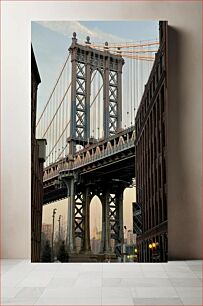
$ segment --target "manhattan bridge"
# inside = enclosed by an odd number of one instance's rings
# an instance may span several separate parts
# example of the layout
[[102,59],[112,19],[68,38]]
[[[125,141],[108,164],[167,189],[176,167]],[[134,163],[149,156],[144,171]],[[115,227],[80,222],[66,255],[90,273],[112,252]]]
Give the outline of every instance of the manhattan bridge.
[[44,205],[67,198],[68,204],[67,245],[69,253],[76,257],[76,239],[80,239],[80,255],[91,258],[90,233],[90,203],[95,195],[99,198],[102,204],[102,221],[101,254],[110,254],[110,239],[115,240],[115,245],[123,240],[123,193],[125,188],[131,186],[135,180],[135,140],[136,136],[134,122],[138,106],[145,88],[159,45],[158,41],[147,41],[128,43],[111,44],[107,42],[103,44],[92,43],[88,36],[85,42],[79,41],[75,33],[73,33],[72,41],[67,58],[61,70],[58,78],[47,102],[37,122],[37,137],[47,140],[46,160],[43,179],[44,197]]

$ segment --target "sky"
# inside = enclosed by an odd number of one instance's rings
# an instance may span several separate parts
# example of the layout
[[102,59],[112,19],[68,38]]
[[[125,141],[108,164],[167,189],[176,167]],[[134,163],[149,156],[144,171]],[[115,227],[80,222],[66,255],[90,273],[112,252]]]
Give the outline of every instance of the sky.
[[[72,33],[77,32],[77,38],[84,42],[86,40],[86,36],[90,36],[90,42],[104,43],[107,41],[110,43],[121,42],[121,43],[147,40],[148,41],[158,39],[158,21],[33,21],[31,29],[32,34],[31,39],[41,79],[41,83],[38,89],[38,104],[37,109],[38,113],[37,118],[39,116],[50,95],[56,80],[68,54],[68,49],[71,44]],[[62,222],[63,227],[66,228],[67,216],[67,210],[68,201],[67,199],[44,206],[43,211],[43,223],[52,223],[52,212],[53,208],[57,208],[56,221],[61,213],[62,217],[63,215]],[[124,192],[124,225],[126,225],[128,229],[132,229],[132,202],[135,201],[135,188],[127,189]],[[101,223],[101,203],[94,197],[90,206],[91,223],[90,228],[91,236],[96,225],[100,231]]]
[[59,21],[33,21],[31,29],[31,39],[42,82],[38,90],[38,117],[46,103],[57,78],[68,54],[68,49],[71,44],[71,40],[73,32],[77,32],[77,38],[83,41],[86,41],[86,36],[90,36],[91,42],[104,43],[107,41],[112,43],[119,42],[125,42],[145,40],[154,40],[158,38],[158,21]]

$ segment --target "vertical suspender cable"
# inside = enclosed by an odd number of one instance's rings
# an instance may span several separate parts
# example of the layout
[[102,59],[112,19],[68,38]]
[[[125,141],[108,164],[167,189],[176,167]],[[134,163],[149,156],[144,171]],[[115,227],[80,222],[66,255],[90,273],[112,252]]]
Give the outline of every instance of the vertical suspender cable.
[[[62,130],[62,107],[60,107],[59,112],[59,128],[57,132],[58,135],[62,135],[61,134]],[[63,74],[60,84],[60,88],[59,101],[61,101],[63,94],[64,96],[64,91],[61,89],[63,88],[62,85],[64,75]],[[60,148],[62,152],[63,143],[61,138],[60,147]],[[63,106],[64,100],[65,98],[64,97],[62,104]],[[58,137],[57,135],[56,141],[58,138]],[[63,158],[63,155],[62,156]]]
[[[135,109],[136,105],[136,101],[135,90],[135,65],[136,61],[137,60],[133,59],[133,95],[134,107],[133,111],[134,115],[134,119],[132,120],[135,120],[135,113],[136,107]],[[134,51],[134,46],[133,48],[133,53]]]
[[[96,113],[95,102],[93,105],[93,139],[95,136],[95,128],[96,120],[95,119]],[[93,95],[95,99],[96,93],[96,86],[97,82],[94,83],[96,83],[94,87],[93,86],[94,90],[94,94]],[[97,76],[96,77],[97,79]]]
[[[50,153],[52,146],[53,148],[54,141],[53,136],[54,138],[54,121],[53,121],[47,134],[50,136],[48,136],[50,139],[50,146],[49,153]],[[56,100],[55,95],[56,92],[54,92],[52,103],[52,108],[50,121],[52,117],[53,116],[54,110],[56,104]],[[50,157],[51,159],[51,163],[55,162],[54,161],[52,157],[54,156],[52,154]],[[56,89],[57,91],[57,86]]]
[[51,99],[52,99],[52,96],[57,86],[57,85],[62,73],[63,73],[64,70],[68,61],[69,61],[70,54],[69,54],[61,70],[58,78],[53,89],[49,98],[44,108],[44,109],[41,114],[36,125],[38,125],[41,119],[44,114],[44,113],[48,107],[49,104]]
[[[49,116],[49,107],[47,107],[46,114],[46,122],[48,122]],[[46,137],[47,144],[46,149],[47,155],[48,157],[49,148],[48,150],[49,145],[48,140]],[[47,166],[49,162],[49,159],[47,159]]]
[[[70,95],[71,93],[71,89],[70,92],[68,92],[66,99],[64,114],[65,119],[64,120],[66,126],[66,122],[70,121],[68,116],[70,113],[69,109],[69,105],[71,105],[71,99]],[[71,65],[69,60],[68,64],[66,77],[65,84],[65,88],[67,84],[69,84],[70,77],[71,73]],[[66,127],[66,130],[64,134],[65,139],[65,143],[66,143],[66,139],[70,136],[69,133],[69,127]],[[66,151],[66,156],[68,153],[69,148],[67,144]]]
[[131,99],[131,95],[130,80],[130,69],[131,71],[130,58],[128,61],[129,65],[128,76],[128,88],[129,96],[128,105],[128,109],[127,118],[128,116],[127,121],[127,129],[130,125],[130,113]]
[[[51,125],[49,131],[48,129],[48,134],[50,138],[50,148],[49,153],[52,147],[53,147],[54,141],[54,120]],[[51,116],[50,121],[52,117],[55,109],[55,106],[57,102],[57,98],[56,93],[57,95],[57,89],[58,89],[56,86],[56,91],[54,93],[53,97]],[[53,160],[51,160],[51,164],[52,163],[55,161]],[[52,159],[52,155],[51,154],[51,159]],[[58,84],[57,85],[58,87]]]
[[[57,138],[58,136],[58,132],[60,132],[61,120],[61,115],[60,117],[61,113],[61,106],[56,117],[58,120],[58,128],[56,132]],[[59,83],[58,90],[58,99],[59,103],[58,101],[57,106],[60,102],[61,98],[61,78]],[[60,152],[61,150],[61,140],[59,144]],[[60,136],[60,133],[59,134]]]
[[[56,122],[56,118],[54,118],[53,125],[53,136],[52,136],[54,140],[54,134],[56,133],[57,129]],[[54,96],[54,106],[55,106],[56,106],[57,100],[58,96],[57,98],[58,94],[57,96],[57,88]],[[55,153],[56,149],[55,148],[54,155],[54,161],[53,159],[54,163],[56,159],[56,151]],[[55,113],[55,107],[53,108],[53,112]]]
[[[53,138],[52,148],[53,146],[54,145],[56,141],[55,140],[55,135],[57,140],[58,134],[60,123],[60,117],[59,119],[60,113],[60,109],[59,109],[56,116],[55,117],[53,121],[53,128],[54,128],[55,125],[55,129],[52,129],[53,131],[53,135],[52,140]],[[55,103],[54,107],[54,111],[53,115],[54,115],[58,106],[60,102],[60,91],[61,77],[57,86],[56,93],[56,99],[54,105]]]
[[[98,95],[97,98],[95,102],[96,102],[95,105],[96,112],[97,114],[95,118],[96,119],[95,126],[95,136],[97,137],[95,137],[97,140],[98,130]],[[96,91],[98,94],[99,90],[99,73],[98,71],[97,78],[97,91]]]
[[[62,113],[62,109],[64,108],[60,107],[59,116],[59,124],[60,122],[58,133],[56,134],[60,135],[62,131],[62,126],[63,122],[61,121],[63,120]],[[63,83],[64,73],[63,73],[60,83],[60,102],[62,98],[62,97],[64,93],[63,88]],[[63,150],[62,146],[63,148],[63,143],[61,140],[61,147]],[[62,104],[63,105],[64,103],[64,99]],[[55,142],[58,138],[58,135],[56,139]]]
[[[64,113],[65,109],[66,101],[68,94],[68,92],[64,100],[62,111],[62,131],[64,131],[65,125],[65,115]],[[64,74],[63,87],[63,92],[65,91],[66,85],[65,87],[66,83],[67,71],[68,63],[66,69],[66,70]],[[62,141],[65,147],[66,141],[63,133]],[[66,154],[66,150],[64,153],[64,157]]]
[[[100,106],[101,108],[100,103],[100,94],[99,92],[98,101],[98,136],[97,134],[99,140],[100,137]],[[100,75],[98,75],[99,79],[99,86],[98,86],[100,89]]]
[[[139,99],[141,102],[141,98],[143,93],[143,60],[140,60],[140,99]],[[142,45],[141,47],[141,51],[143,49]]]
[[[92,100],[93,88],[91,83],[90,88],[90,137],[92,137],[92,111],[91,102]],[[91,80],[92,82],[92,79]]]
[[125,119],[124,124],[124,128],[126,128],[127,116],[127,111],[128,95],[128,86],[127,88],[128,84],[128,61],[126,58],[126,78],[125,76],[126,81],[124,89],[125,88],[126,88],[125,93],[125,104],[126,106],[124,115]]
[[129,97],[130,99],[129,94],[129,58],[127,62],[128,63],[127,68],[127,87],[126,85],[127,93],[127,97],[126,106],[127,104],[126,111],[126,119],[125,128],[128,127],[128,122],[129,106]]
[[128,88],[129,92],[129,101],[128,108],[129,106],[128,111],[128,123],[127,127],[129,127],[131,123],[130,124],[131,117],[130,119],[131,113],[130,115],[131,105],[131,77],[130,79],[131,71],[131,62],[129,58],[129,84]]
[[[51,145],[50,141],[51,143],[50,134],[50,130],[49,130],[46,137],[48,145],[48,154],[50,151]],[[48,115],[48,119],[47,123],[49,123],[51,116],[51,107],[54,95],[53,93],[53,97],[51,99],[48,107],[49,111]],[[51,162],[51,160],[49,156],[49,165]]]
[[[63,130],[63,105],[64,107],[66,96],[63,101],[63,104],[61,108],[61,119],[60,132],[59,134],[60,136]],[[60,96],[63,96],[63,94],[65,91],[64,84],[65,72],[64,70],[63,78],[61,84],[62,95]],[[63,137],[61,143],[63,144],[61,145],[62,149],[63,150],[65,146],[65,143],[63,141]],[[62,157],[64,157],[64,150],[63,153]]]
[[[58,116],[56,116],[55,119],[56,124],[55,131],[59,130],[58,129]],[[55,160],[56,162],[57,157],[59,154],[58,155],[59,151],[58,152],[59,147],[57,143],[56,149],[56,153]],[[56,98],[58,101],[58,90],[57,92]]]
[[[96,120],[97,116],[96,118],[97,112],[96,103],[94,103],[94,115],[95,113],[94,118],[94,138],[96,138],[96,128],[97,122]],[[98,74],[97,72],[97,77],[95,91],[95,97],[97,95],[98,89]]]
[[131,81],[130,79],[131,87],[131,111],[130,109],[131,115],[131,127],[133,123],[133,59],[130,60],[131,66]]
[[[140,60],[140,96],[139,100],[141,100],[142,92],[142,60]],[[140,43],[141,45],[141,40]],[[141,48],[142,50],[142,47]]]
[[139,69],[139,61],[137,58],[137,62],[136,60],[137,64],[136,75],[136,85],[137,99],[137,108],[138,110],[139,102],[139,81],[138,77]]
[[129,126],[131,126],[132,118],[131,110],[132,108],[132,100],[131,89],[132,91],[131,84],[131,80],[132,82],[131,77],[131,67],[132,69],[131,63],[131,59],[129,59],[129,65],[130,63],[129,68],[129,92],[130,98],[129,113],[129,119],[130,123],[129,121]]
[[[51,100],[48,106],[48,119],[47,124],[50,120],[51,114]],[[49,133],[47,136],[48,151],[49,153],[50,149],[50,144]],[[49,165],[51,162],[49,157],[49,159]]]

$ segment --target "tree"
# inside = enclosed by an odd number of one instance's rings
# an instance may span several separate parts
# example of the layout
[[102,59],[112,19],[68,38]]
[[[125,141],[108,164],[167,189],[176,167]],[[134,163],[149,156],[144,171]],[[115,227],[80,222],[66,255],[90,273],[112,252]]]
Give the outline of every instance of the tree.
[[57,259],[61,262],[68,262],[69,260],[68,252],[66,250],[65,243],[63,240],[62,243],[60,247],[58,252]]
[[46,241],[42,254],[42,259],[41,257],[42,262],[51,262],[51,249],[49,240],[46,240]]

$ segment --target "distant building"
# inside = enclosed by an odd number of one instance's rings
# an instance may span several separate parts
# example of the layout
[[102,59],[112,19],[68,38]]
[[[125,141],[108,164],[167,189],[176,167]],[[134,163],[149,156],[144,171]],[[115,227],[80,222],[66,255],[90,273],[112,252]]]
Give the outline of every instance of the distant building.
[[81,248],[81,239],[78,237],[76,237],[75,240],[75,245],[76,253],[80,253],[79,252]]
[[133,232],[133,244],[136,244],[137,240],[137,234],[134,234]]
[[93,238],[90,240],[91,248],[92,253],[97,254],[100,252],[101,241],[99,240],[95,240],[97,239]]
[[93,233],[92,237],[93,236],[91,240],[90,239],[91,250],[94,254],[98,254],[100,252],[101,242],[101,236],[102,232],[97,230],[99,229],[95,226],[93,229]]
[[128,230],[127,235],[127,245],[132,245],[133,243],[133,231],[132,230]]
[[42,226],[42,233],[44,233],[44,235],[45,239],[50,241],[51,243],[52,237],[52,226],[53,228],[52,224],[47,224],[43,223]]
[[[141,262],[159,261],[163,262],[167,261],[167,170],[167,78],[167,39],[168,35],[167,30],[167,22],[160,21],[160,46],[155,58],[155,61],[140,104],[135,120],[136,136],[135,148],[136,150],[136,202],[134,215],[137,227],[134,232],[137,233],[138,259]],[[139,217],[141,221],[138,225]]]
[[37,92],[38,86],[41,81],[38,69],[33,50],[31,45],[31,262],[40,262],[41,232],[42,216],[43,194],[43,164],[45,160],[45,150],[46,140],[36,140],[36,120],[37,98]]
[[54,236],[55,240],[59,241],[58,240],[64,241],[63,240],[65,241],[65,236],[66,238],[65,232],[65,228],[64,230],[63,225],[61,225],[60,230],[60,236],[59,234],[59,230],[55,230],[55,235]]

